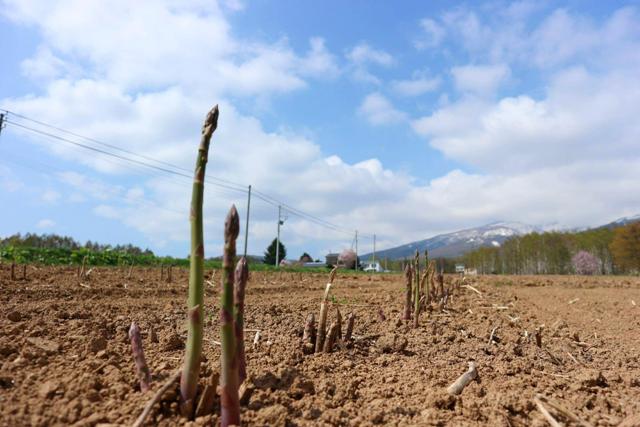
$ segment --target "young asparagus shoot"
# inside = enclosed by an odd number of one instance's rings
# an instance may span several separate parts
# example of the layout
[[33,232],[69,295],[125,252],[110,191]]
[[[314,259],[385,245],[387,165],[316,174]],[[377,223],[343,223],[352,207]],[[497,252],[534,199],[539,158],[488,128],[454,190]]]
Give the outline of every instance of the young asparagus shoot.
[[[221,389],[221,426],[240,425],[240,409],[238,392],[239,386],[239,375],[238,344],[236,340],[236,322],[234,318],[234,287],[235,277],[233,264],[236,256],[236,242],[239,232],[239,218],[236,208],[232,206],[225,221],[224,234],[224,240],[222,289],[220,315],[222,352],[221,357],[221,379],[220,383]],[[245,274],[240,270],[239,275]]]
[[411,313],[412,291],[412,268],[411,263],[408,263],[405,268],[405,281],[406,285],[405,296],[405,304],[404,311],[403,320],[408,321],[411,319]]
[[235,328],[237,355],[239,366],[239,384],[242,384],[246,378],[246,364],[244,342],[244,305],[246,285],[248,280],[249,274],[248,266],[246,258],[242,257],[237,263],[235,271],[234,308],[235,322]]
[[420,268],[419,253],[416,249],[415,256],[415,265],[414,274],[415,278],[414,293],[414,322],[413,324],[414,328],[417,328],[419,324],[420,302]]
[[208,112],[203,125],[200,145],[198,151],[195,167],[190,214],[191,240],[189,287],[188,296],[188,330],[185,359],[180,383],[181,409],[183,416],[191,417],[193,413],[194,401],[196,394],[200,368],[203,336],[204,261],[203,210],[204,180],[210,142],[213,133],[217,127],[219,112],[217,104],[213,109]]
[[303,335],[303,353],[310,354],[314,352],[316,339],[316,332],[315,317],[313,313],[310,313],[307,318],[305,324]]
[[150,371],[146,362],[144,354],[140,329],[133,321],[129,330],[129,336],[131,344],[132,352],[140,384],[140,388],[143,393],[149,390],[151,380]]

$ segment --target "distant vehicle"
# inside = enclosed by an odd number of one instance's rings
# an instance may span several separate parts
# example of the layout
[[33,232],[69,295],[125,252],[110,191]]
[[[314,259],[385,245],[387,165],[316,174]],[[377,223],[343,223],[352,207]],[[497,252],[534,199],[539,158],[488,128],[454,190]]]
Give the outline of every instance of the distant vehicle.
[[464,274],[465,272],[465,265],[463,264],[456,264],[455,267],[455,272],[457,273]]
[[379,262],[365,262],[361,264],[362,268],[362,271],[367,272],[383,272],[385,271],[382,267]]

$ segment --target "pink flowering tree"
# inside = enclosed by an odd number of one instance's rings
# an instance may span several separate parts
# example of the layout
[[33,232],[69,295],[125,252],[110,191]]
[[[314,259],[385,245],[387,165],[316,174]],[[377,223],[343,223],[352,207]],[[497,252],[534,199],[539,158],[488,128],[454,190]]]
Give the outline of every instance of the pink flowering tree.
[[574,270],[577,274],[586,275],[591,275],[595,274],[599,271],[600,263],[598,258],[592,254],[586,251],[582,250],[575,254],[572,258],[572,263]]

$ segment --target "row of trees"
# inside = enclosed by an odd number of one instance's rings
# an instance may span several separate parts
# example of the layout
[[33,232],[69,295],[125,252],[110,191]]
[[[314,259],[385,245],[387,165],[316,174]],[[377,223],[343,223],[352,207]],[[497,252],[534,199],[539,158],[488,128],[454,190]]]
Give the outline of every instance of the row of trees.
[[605,228],[594,229],[580,232],[556,232],[532,233],[522,236],[514,237],[506,241],[499,247],[484,247],[468,253],[461,259],[467,268],[475,268],[482,274],[494,273],[501,274],[607,274],[636,273],[640,272],[640,222],[613,229]]
[[47,249],[55,249],[78,250],[83,248],[95,252],[111,251],[124,253],[132,255],[154,255],[152,251],[148,249],[142,249],[131,244],[121,245],[100,244],[96,242],[88,241],[83,245],[74,239],[68,236],[62,236],[55,234],[44,234],[26,233],[24,236],[18,233],[8,237],[0,239],[0,247],[30,248]]

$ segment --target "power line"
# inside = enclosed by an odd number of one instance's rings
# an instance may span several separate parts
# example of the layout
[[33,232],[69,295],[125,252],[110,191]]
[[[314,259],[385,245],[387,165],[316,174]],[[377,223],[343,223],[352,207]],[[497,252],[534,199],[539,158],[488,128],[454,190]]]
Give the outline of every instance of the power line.
[[[82,149],[89,150],[128,163],[129,166],[134,165],[160,172],[192,180],[191,171],[177,165],[121,148],[117,146],[64,129],[8,110],[2,110],[6,112],[4,122],[30,132],[66,143]],[[289,205],[265,193],[258,191],[253,187],[253,195],[264,202],[275,207],[280,206],[289,213],[302,219],[347,235],[353,235],[353,231],[349,230]],[[119,154],[66,138],[62,136],[7,119],[9,115],[17,117],[62,133],[94,143],[104,147],[137,157],[147,161],[140,160]],[[248,194],[247,186],[228,180],[212,176],[207,176],[204,182],[234,192]],[[158,163],[153,164],[148,162]]]

